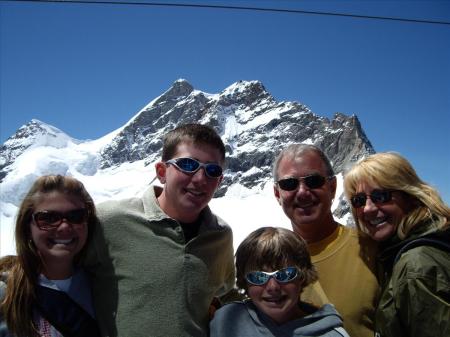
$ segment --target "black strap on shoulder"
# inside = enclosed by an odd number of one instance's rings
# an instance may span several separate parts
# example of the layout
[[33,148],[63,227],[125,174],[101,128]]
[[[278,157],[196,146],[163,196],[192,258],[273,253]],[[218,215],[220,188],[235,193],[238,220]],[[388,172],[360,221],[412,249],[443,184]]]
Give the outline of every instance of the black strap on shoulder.
[[394,262],[394,266],[400,258],[403,253],[409,250],[419,246],[430,246],[444,250],[450,252],[450,241],[446,240],[446,235],[441,236],[433,234],[434,235],[425,236],[412,241],[408,243],[400,249],[396,256]]
[[66,337],[84,336],[85,337],[99,337],[100,333],[97,325],[97,321],[93,318],[77,303],[73,300],[64,292],[42,286],[37,286],[37,300],[36,302],[39,313],[53,326]]

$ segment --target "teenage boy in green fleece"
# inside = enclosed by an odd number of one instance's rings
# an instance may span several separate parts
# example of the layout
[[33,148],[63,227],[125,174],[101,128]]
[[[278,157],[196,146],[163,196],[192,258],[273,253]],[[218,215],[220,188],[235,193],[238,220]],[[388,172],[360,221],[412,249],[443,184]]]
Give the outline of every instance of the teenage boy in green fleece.
[[116,201],[108,201],[97,206],[101,227],[95,234],[85,264],[93,274],[93,290],[96,313],[103,336],[144,337],[206,337],[208,333],[208,311],[214,297],[223,295],[233,288],[235,279],[231,228],[209,210],[208,204],[223,178],[222,171],[225,160],[225,148],[221,139],[212,128],[198,124],[185,124],[171,131],[164,137],[162,160],[155,165],[157,176],[163,187],[153,186],[146,190],[142,197]]

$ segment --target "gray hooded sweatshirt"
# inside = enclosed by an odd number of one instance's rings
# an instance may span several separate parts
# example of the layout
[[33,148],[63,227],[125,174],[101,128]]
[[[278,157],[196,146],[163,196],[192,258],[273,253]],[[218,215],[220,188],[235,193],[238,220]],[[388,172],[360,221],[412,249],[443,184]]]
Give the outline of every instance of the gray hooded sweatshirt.
[[299,337],[304,336],[347,337],[349,336],[343,328],[342,320],[332,304],[326,304],[318,309],[306,303],[300,302],[299,305],[303,311],[309,313],[307,316],[278,325],[269,317],[262,312],[258,310],[251,300],[240,302],[235,302],[227,304],[218,310],[210,324],[210,337]]

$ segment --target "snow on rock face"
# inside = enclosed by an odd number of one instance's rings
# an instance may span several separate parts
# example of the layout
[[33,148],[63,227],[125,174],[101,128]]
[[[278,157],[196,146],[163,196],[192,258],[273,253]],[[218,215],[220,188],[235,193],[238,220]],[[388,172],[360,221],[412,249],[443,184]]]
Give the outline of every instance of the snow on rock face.
[[[185,80],[179,79],[166,92],[154,99],[135,115],[123,126],[99,139],[91,141],[80,141],[70,137],[61,130],[35,119],[22,127],[0,147],[0,191],[2,248],[0,255],[5,254],[5,238],[10,238],[16,211],[24,195],[37,177],[46,174],[56,174],[71,175],[82,181],[96,202],[114,198],[120,198],[140,195],[154,177],[154,163],[159,160],[164,135],[179,124],[197,122],[210,125],[217,131],[226,145],[227,163],[223,181],[210,206],[239,232],[243,231],[247,233],[263,225],[273,225],[290,226],[273,196],[271,171],[273,159],[281,149],[291,143],[305,143],[318,145],[329,157],[337,174],[352,163],[374,151],[361,126],[357,117],[337,113],[332,120],[316,115],[306,106],[297,102],[277,102],[259,81],[238,81],[215,95],[196,90]],[[342,188],[337,193],[334,207],[336,216],[341,219],[348,217],[349,208],[342,196]]]

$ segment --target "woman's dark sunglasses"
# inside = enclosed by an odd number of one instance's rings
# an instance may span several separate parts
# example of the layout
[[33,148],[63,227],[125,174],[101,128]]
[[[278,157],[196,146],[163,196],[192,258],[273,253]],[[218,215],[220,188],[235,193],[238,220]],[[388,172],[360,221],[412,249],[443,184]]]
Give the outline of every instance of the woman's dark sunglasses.
[[246,274],[245,278],[247,282],[253,285],[258,285],[258,286],[266,284],[272,277],[279,283],[287,283],[295,279],[299,275],[297,267],[287,267],[273,272],[253,271]]
[[330,180],[334,176],[324,177],[318,174],[314,174],[309,176],[301,177],[293,177],[282,179],[277,182],[278,186],[283,190],[288,191],[292,191],[296,190],[299,186],[301,181],[310,189],[316,189],[321,187],[325,184],[326,180]]
[[181,171],[188,174],[193,174],[203,167],[207,176],[211,178],[219,178],[222,174],[222,169],[220,165],[213,163],[203,163],[191,158],[176,158],[166,161],[166,164],[171,164],[178,168]]
[[64,220],[72,225],[83,225],[87,222],[88,218],[88,214],[87,209],[83,208],[81,209],[77,209],[66,212],[50,211],[42,211],[36,212],[32,214],[32,218],[37,227],[42,230],[50,230],[58,228]]
[[351,204],[352,204],[354,208],[359,208],[365,206],[368,197],[369,198],[370,198],[373,203],[384,203],[388,202],[392,200],[392,190],[386,190],[374,189],[368,196],[364,193],[358,193],[354,195],[350,198]]

